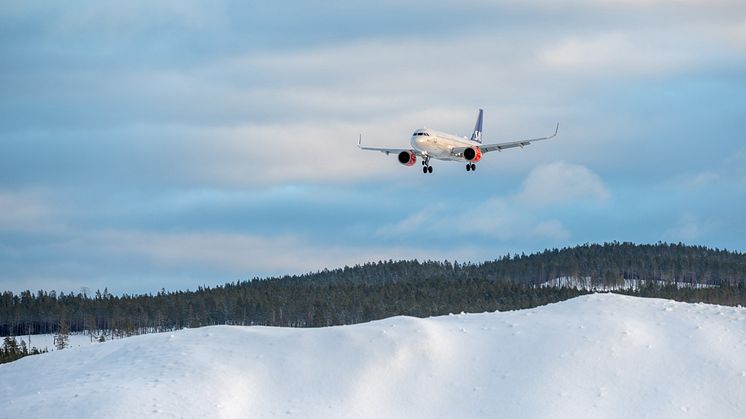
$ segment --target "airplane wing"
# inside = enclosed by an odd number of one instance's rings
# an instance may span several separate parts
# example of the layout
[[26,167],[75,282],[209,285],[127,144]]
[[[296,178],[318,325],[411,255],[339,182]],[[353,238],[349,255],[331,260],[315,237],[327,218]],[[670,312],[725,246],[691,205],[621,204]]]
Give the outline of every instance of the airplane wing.
[[[482,153],[493,151],[503,151],[501,150],[517,147],[523,147],[531,144],[532,142],[546,140],[553,138],[557,135],[558,132],[559,122],[556,126],[555,132],[549,136],[531,139],[497,143],[489,144],[476,144]],[[457,147],[452,150],[453,155],[461,155],[465,151],[467,147]]]
[[403,151],[412,152],[419,156],[423,156],[418,150],[414,150],[410,148],[384,148],[364,146],[361,143],[361,135],[357,144],[360,149],[365,150],[378,151],[386,154],[387,155],[393,153],[397,154]]

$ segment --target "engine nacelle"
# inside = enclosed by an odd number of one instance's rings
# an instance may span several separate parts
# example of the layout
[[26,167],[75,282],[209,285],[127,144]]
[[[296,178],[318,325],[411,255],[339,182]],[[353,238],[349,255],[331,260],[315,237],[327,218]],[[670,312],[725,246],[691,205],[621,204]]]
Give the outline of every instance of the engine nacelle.
[[480,161],[482,157],[482,153],[479,147],[475,146],[474,147],[470,147],[465,149],[463,153],[463,157],[468,161],[472,162],[476,162]]
[[415,164],[416,160],[416,154],[412,151],[403,151],[398,154],[398,161],[402,164],[406,166],[411,166]]

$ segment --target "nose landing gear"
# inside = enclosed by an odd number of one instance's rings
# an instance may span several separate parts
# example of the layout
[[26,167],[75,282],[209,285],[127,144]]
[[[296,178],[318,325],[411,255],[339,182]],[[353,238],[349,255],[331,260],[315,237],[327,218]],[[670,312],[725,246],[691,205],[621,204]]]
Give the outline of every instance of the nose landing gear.
[[466,166],[466,171],[476,171],[476,165],[473,163],[467,163]]

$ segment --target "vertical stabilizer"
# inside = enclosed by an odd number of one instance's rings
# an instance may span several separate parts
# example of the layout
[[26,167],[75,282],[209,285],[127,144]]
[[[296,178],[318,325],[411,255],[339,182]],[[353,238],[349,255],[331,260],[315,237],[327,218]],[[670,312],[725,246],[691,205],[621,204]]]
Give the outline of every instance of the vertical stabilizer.
[[472,141],[475,141],[481,143],[482,141],[482,136],[483,114],[483,110],[479,109],[478,117],[471,138]]

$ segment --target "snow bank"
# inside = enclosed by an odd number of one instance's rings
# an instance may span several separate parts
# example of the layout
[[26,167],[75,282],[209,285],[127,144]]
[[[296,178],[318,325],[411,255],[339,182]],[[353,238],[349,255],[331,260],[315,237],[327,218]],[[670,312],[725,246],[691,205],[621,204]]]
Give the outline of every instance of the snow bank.
[[0,366],[0,402],[3,417],[268,417],[369,418],[508,417],[514,418],[637,417],[746,417],[746,309],[597,294],[525,311],[447,316],[425,319],[398,317],[360,325],[314,329],[220,326],[141,336],[29,357]]

